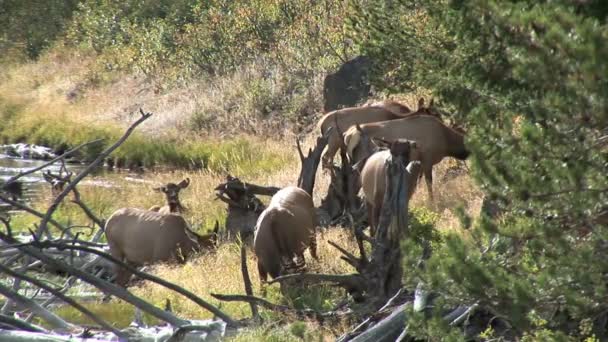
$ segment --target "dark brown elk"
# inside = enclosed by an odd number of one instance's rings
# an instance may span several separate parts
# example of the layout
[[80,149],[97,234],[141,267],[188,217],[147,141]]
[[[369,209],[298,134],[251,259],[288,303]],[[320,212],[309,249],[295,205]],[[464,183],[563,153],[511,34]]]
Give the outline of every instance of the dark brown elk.
[[427,107],[423,98],[419,98],[418,109],[414,112],[408,107],[396,101],[388,100],[373,103],[367,106],[340,109],[326,114],[320,120],[318,126],[323,135],[330,127],[334,127],[330,134],[326,151],[322,159],[322,168],[329,169],[336,153],[342,145],[342,134],[354,125],[392,120],[402,119],[411,115],[433,115],[440,119],[440,114],[433,108],[433,99]]
[[[256,255],[259,275],[262,282],[266,282],[268,274],[274,278],[286,273],[289,269],[304,266],[305,262],[303,254],[306,248],[310,248],[310,252],[313,258],[318,259],[316,252],[316,237],[317,217],[311,196],[305,191],[297,187],[286,187],[277,192],[272,198],[268,207],[261,213],[256,224],[254,240],[254,251]],[[297,261],[293,263],[296,256]]]
[[420,150],[422,171],[425,177],[430,199],[433,200],[432,183],[432,167],[447,156],[462,160],[468,159],[469,152],[465,145],[464,134],[449,127],[436,117],[428,115],[412,115],[402,119],[365,124],[350,128],[344,135],[344,142],[347,147],[347,153],[353,164],[373,154],[374,145],[364,141],[370,139],[361,139],[361,135],[365,134],[371,138],[381,138],[391,141],[401,138],[416,141]]
[[[136,208],[122,208],[114,212],[107,222],[105,228],[105,234],[110,250],[110,254],[115,258],[134,266],[138,266],[166,261],[174,261],[183,262],[194,252],[213,249],[216,244],[218,226],[216,225],[214,232],[206,235],[200,235],[192,231],[184,218],[180,214],[162,213]],[[121,286],[125,286],[131,276],[130,272],[123,268],[116,266],[116,283]]]
[[167,204],[163,206],[155,205],[148,210],[152,211],[156,211],[162,213],[183,213],[187,210],[182,205],[179,199],[179,192],[183,189],[188,188],[191,179],[187,178],[176,184],[171,182],[162,187],[154,188],[154,190],[161,192],[165,194]]
[[408,200],[412,196],[415,190],[420,169],[420,161],[421,155],[416,142],[404,139],[400,139],[390,142],[380,139],[374,139],[374,141],[379,147],[387,149],[377,151],[370,156],[365,160],[361,172],[361,183],[368,210],[368,218],[370,222],[370,230],[371,236],[374,236],[377,228],[386,189],[386,184],[387,160],[393,156],[402,156],[403,167],[408,167],[408,172],[411,176],[408,179]]

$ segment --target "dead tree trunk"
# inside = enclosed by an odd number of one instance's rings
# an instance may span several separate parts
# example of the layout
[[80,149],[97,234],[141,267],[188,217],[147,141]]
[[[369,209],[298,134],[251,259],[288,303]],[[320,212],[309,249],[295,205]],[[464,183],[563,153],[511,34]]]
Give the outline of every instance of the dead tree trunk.
[[314,188],[317,169],[320,162],[321,155],[328,142],[328,137],[331,132],[331,128],[321,136],[317,137],[316,143],[314,149],[309,149],[307,156],[305,157],[301,148],[299,139],[296,139],[297,147],[302,167],[298,179],[297,186],[304,190],[312,197]]
[[227,174],[226,182],[220,184],[215,188],[217,200],[218,199],[228,204],[226,221],[225,224],[228,238],[232,239],[241,236],[245,238],[252,233],[258,217],[265,208],[265,206],[262,202],[256,195],[262,195],[271,196],[281,189],[274,187],[266,187],[244,182],[237,178]]

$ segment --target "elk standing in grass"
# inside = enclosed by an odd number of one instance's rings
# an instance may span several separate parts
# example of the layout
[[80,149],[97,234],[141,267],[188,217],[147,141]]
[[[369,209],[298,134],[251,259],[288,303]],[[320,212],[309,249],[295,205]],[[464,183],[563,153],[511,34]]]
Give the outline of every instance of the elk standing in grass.
[[[212,249],[216,244],[218,227],[217,223],[213,233],[205,235],[198,235],[190,229],[185,219],[179,214],[157,212],[134,208],[122,208],[113,213],[106,223],[105,232],[111,255],[115,258],[135,266],[165,261],[176,261],[183,262],[194,252]],[[116,265],[116,283],[124,287],[131,276],[130,272]]]
[[[254,240],[254,250],[256,255],[259,275],[262,282],[266,282],[268,274],[273,278],[280,276],[290,269],[303,267],[305,263],[304,254],[305,248],[310,248],[310,252],[313,258],[318,259],[316,252],[316,240],[315,235],[317,223],[316,213],[311,196],[301,188],[295,187],[286,187],[277,192],[272,198],[270,204],[262,213],[257,221]],[[297,256],[297,262],[292,261]]]
[[168,183],[164,186],[158,188],[154,188],[154,190],[159,191],[165,194],[167,203],[165,206],[154,205],[148,210],[163,213],[183,213],[187,210],[181,204],[179,197],[179,192],[183,189],[187,188],[190,183],[190,179],[186,178],[177,184],[173,183]]
[[371,138],[382,138],[386,140],[395,140],[401,138],[416,141],[420,150],[421,166],[425,178],[430,199],[433,200],[432,183],[432,167],[447,156],[462,160],[467,159],[469,154],[464,142],[465,138],[463,133],[457,131],[447,126],[434,116],[426,115],[413,115],[402,119],[389,121],[370,123],[352,127],[344,134],[344,143],[347,147],[347,153],[353,164],[372,155],[374,147],[360,138],[364,133]]
[[424,99],[420,98],[418,104],[418,109],[414,112],[408,107],[398,102],[389,100],[373,103],[368,106],[346,108],[330,112],[324,115],[320,120],[318,126],[324,135],[331,126],[333,130],[329,135],[328,145],[325,153],[322,158],[322,167],[326,169],[330,169],[334,157],[336,153],[342,145],[342,134],[355,125],[369,123],[402,119],[411,115],[432,115],[440,118],[439,114],[433,109],[433,100],[430,101],[429,106],[425,106]]

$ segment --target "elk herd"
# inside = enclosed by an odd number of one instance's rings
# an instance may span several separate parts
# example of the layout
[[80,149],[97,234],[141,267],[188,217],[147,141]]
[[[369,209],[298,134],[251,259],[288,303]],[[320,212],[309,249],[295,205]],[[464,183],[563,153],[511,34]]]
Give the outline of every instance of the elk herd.
[[[322,157],[322,167],[328,170],[333,164],[333,159],[337,151],[343,148],[350,163],[359,175],[359,181],[365,200],[372,237],[377,226],[387,184],[385,178],[386,161],[391,155],[401,155],[411,175],[408,186],[408,197],[413,194],[419,177],[424,175],[431,201],[432,197],[432,168],[446,156],[462,160],[466,159],[469,153],[465,146],[464,133],[447,126],[433,107],[432,100],[427,107],[421,98],[416,112],[395,101],[384,101],[365,106],[341,109],[324,114],[317,125],[322,134],[327,134],[327,147]],[[120,260],[134,266],[164,261],[183,261],[194,252],[211,250],[217,245],[218,225],[211,234],[200,235],[192,231],[182,215],[185,210],[179,200],[179,192],[189,186],[190,180],[186,179],[177,184],[171,183],[156,189],[165,194],[167,205],[148,209],[124,208],[115,211],[106,223],[105,232],[111,255]],[[280,190],[273,195],[269,204],[259,216],[254,229],[253,250],[257,258],[257,264],[260,280],[265,283],[269,274],[273,278],[302,268],[305,264],[304,251],[308,248],[313,258],[317,259],[316,248],[316,233],[318,218],[311,194],[301,188],[290,186]],[[131,274],[116,264],[117,284],[126,286]]]

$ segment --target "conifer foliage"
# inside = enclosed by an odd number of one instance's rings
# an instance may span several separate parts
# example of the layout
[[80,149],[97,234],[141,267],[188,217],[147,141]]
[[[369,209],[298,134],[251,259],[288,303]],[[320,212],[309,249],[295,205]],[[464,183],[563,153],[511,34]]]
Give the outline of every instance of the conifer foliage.
[[[376,63],[374,82],[378,88],[393,91],[419,87],[431,90],[454,120],[467,129],[467,144],[472,151],[472,171],[477,182],[487,195],[505,209],[505,213],[498,221],[481,216],[468,233],[444,236],[443,244],[436,247],[424,270],[410,277],[421,280],[440,295],[437,308],[451,304],[479,304],[487,313],[508,320],[513,334],[530,339],[607,339],[608,302],[608,4],[602,0],[512,0],[370,0],[355,2],[356,15],[351,21],[355,41]],[[421,336],[444,336],[450,328],[436,320],[421,320],[409,328]],[[488,328],[481,336],[489,337],[498,332]]]

